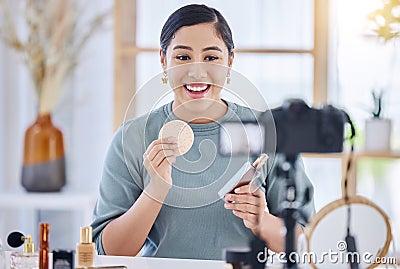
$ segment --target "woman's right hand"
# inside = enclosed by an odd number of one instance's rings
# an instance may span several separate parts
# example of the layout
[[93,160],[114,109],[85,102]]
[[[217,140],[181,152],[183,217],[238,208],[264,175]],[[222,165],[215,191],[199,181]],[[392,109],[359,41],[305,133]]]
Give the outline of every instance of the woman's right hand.
[[168,137],[166,138],[158,139],[153,141],[149,146],[146,151],[143,155],[143,164],[150,176],[151,182],[153,185],[157,186],[157,189],[161,188],[165,190],[169,190],[172,185],[172,164],[176,162],[176,158],[179,152],[178,150],[176,138],[172,137]]

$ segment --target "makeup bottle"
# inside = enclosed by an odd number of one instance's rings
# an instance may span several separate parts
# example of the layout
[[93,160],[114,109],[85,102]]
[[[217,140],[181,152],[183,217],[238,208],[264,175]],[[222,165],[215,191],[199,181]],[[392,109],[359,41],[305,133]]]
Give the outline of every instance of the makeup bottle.
[[95,245],[92,241],[92,227],[90,226],[85,226],[80,228],[80,243],[77,244],[76,250],[77,258],[77,262],[78,266],[93,266],[94,259],[95,253]]
[[38,269],[39,267],[39,256],[38,252],[35,252],[35,247],[33,242],[32,241],[31,235],[28,235],[25,241],[24,245],[24,249],[22,253],[20,252],[12,252],[10,255],[10,268],[13,269]]
[[55,249],[57,250],[53,250],[53,269],[71,269],[75,268],[74,265],[74,251],[72,250],[65,250]]
[[224,249],[224,258],[225,262],[224,269],[253,269],[250,259],[251,257],[251,249],[246,247],[238,247],[236,248],[230,248]]
[[48,258],[49,250],[49,235],[50,225],[47,223],[41,223],[40,225],[39,238],[40,242],[39,255],[39,269],[48,269],[49,267],[49,262]]

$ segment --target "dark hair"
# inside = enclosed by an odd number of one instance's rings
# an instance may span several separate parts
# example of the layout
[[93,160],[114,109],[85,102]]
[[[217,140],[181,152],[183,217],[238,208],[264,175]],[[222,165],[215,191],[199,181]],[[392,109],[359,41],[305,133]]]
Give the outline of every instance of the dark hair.
[[218,34],[222,39],[227,47],[229,55],[230,56],[234,47],[231,30],[227,22],[218,10],[212,8],[205,5],[194,4],[190,4],[182,7],[177,10],[169,16],[162,29],[160,37],[160,43],[163,54],[165,55],[168,46],[176,31],[185,26],[190,26],[202,23],[214,23],[216,30]]

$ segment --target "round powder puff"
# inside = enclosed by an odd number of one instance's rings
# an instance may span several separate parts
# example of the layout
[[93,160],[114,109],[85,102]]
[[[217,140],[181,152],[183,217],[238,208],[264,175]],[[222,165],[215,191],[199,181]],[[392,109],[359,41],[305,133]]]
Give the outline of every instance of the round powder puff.
[[179,120],[174,120],[165,124],[161,129],[159,133],[159,139],[162,138],[175,137],[177,142],[179,154],[178,155],[182,155],[189,151],[193,144],[194,138],[194,134],[191,128],[186,122]]

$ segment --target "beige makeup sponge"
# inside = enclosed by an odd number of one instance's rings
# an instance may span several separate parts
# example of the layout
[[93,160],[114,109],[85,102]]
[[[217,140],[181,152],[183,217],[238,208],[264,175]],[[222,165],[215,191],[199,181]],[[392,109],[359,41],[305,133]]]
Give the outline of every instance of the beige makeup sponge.
[[178,145],[179,155],[182,155],[189,151],[193,144],[194,138],[194,134],[191,128],[186,122],[179,120],[174,120],[165,124],[161,129],[159,133],[159,139],[162,138],[175,137]]

